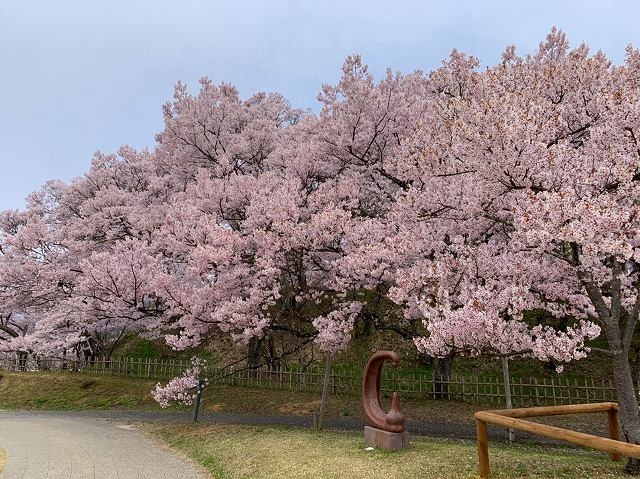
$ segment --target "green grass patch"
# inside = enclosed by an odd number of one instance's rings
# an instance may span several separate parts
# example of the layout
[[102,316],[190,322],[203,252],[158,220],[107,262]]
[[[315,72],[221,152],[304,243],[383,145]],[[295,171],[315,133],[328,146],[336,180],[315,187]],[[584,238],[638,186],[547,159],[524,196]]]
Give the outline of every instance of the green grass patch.
[[[411,449],[391,453],[381,450],[365,451],[362,434],[347,432],[318,432],[300,429],[256,426],[202,425],[144,425],[144,430],[173,448],[182,452],[207,469],[215,478],[236,479],[264,479],[277,477],[282,479],[317,478],[329,479],[338,478],[393,478],[398,479],[422,477],[433,479],[468,479],[477,477],[476,445],[471,441],[440,440],[412,437]],[[614,463],[604,454],[583,449],[518,445],[509,447],[501,444],[490,444],[490,453],[493,478],[623,478],[622,463]]]

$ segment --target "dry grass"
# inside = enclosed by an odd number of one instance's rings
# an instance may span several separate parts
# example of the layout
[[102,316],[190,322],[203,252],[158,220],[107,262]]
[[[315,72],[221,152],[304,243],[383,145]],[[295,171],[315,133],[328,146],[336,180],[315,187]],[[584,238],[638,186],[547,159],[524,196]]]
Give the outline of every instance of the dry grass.
[[[473,441],[439,440],[413,437],[411,449],[393,453],[377,450],[371,452],[365,451],[362,434],[342,432],[316,432],[294,428],[212,425],[203,426],[185,425],[143,425],[143,430],[190,457],[203,466],[216,478],[237,479],[285,479],[390,478],[399,479],[423,477],[433,479],[468,479],[477,477],[476,447]],[[493,478],[623,478],[622,464],[611,462],[606,455],[593,451],[562,447],[547,447],[518,445],[511,447],[492,443],[490,450]]]

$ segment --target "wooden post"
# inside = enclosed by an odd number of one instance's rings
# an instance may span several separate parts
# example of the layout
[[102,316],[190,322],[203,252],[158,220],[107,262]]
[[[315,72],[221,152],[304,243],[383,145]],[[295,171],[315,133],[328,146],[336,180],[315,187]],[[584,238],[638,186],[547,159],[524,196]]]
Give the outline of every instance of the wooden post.
[[[620,438],[620,432],[618,418],[618,410],[613,408],[608,411],[608,430],[610,439],[619,440]],[[619,453],[614,452],[610,454],[612,461],[620,461],[622,458]]]
[[480,479],[488,479],[490,474],[490,469],[488,451],[487,423],[476,419],[477,441],[479,468]]
[[479,386],[480,378],[477,376],[471,380],[474,380],[475,388],[474,402],[477,403],[479,402]]
[[320,410],[316,418],[316,430],[322,431],[324,424],[324,420],[328,398],[329,388],[331,377],[331,370],[333,357],[333,353],[330,353],[327,358],[325,372],[323,388],[322,397],[320,406]]
[[[511,394],[510,379],[508,361],[508,357],[502,357],[502,365],[504,385],[505,400],[507,409],[512,409],[512,401]],[[508,441],[510,445],[515,441],[515,435],[513,429],[508,429]]]

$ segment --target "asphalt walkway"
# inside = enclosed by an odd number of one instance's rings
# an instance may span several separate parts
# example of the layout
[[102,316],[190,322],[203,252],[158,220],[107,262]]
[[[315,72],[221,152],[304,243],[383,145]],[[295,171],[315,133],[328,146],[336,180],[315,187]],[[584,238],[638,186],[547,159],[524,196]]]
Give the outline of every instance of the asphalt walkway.
[[0,445],[6,452],[6,463],[0,479],[205,479],[194,466],[185,460],[155,444],[124,422],[103,419],[86,415],[10,412],[0,412]]

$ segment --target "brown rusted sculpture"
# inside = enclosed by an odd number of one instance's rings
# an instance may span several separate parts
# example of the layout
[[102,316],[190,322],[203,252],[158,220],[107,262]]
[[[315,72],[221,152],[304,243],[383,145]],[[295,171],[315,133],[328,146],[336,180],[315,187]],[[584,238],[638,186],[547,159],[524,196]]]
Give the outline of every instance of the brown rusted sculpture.
[[381,372],[383,364],[386,360],[391,361],[391,366],[396,367],[399,362],[399,358],[398,354],[392,351],[378,351],[369,360],[364,373],[362,387],[362,401],[365,419],[370,426],[379,430],[395,433],[400,433],[404,432],[404,417],[399,408],[399,397],[397,392],[393,393],[391,408],[387,414],[382,408],[381,393]]

